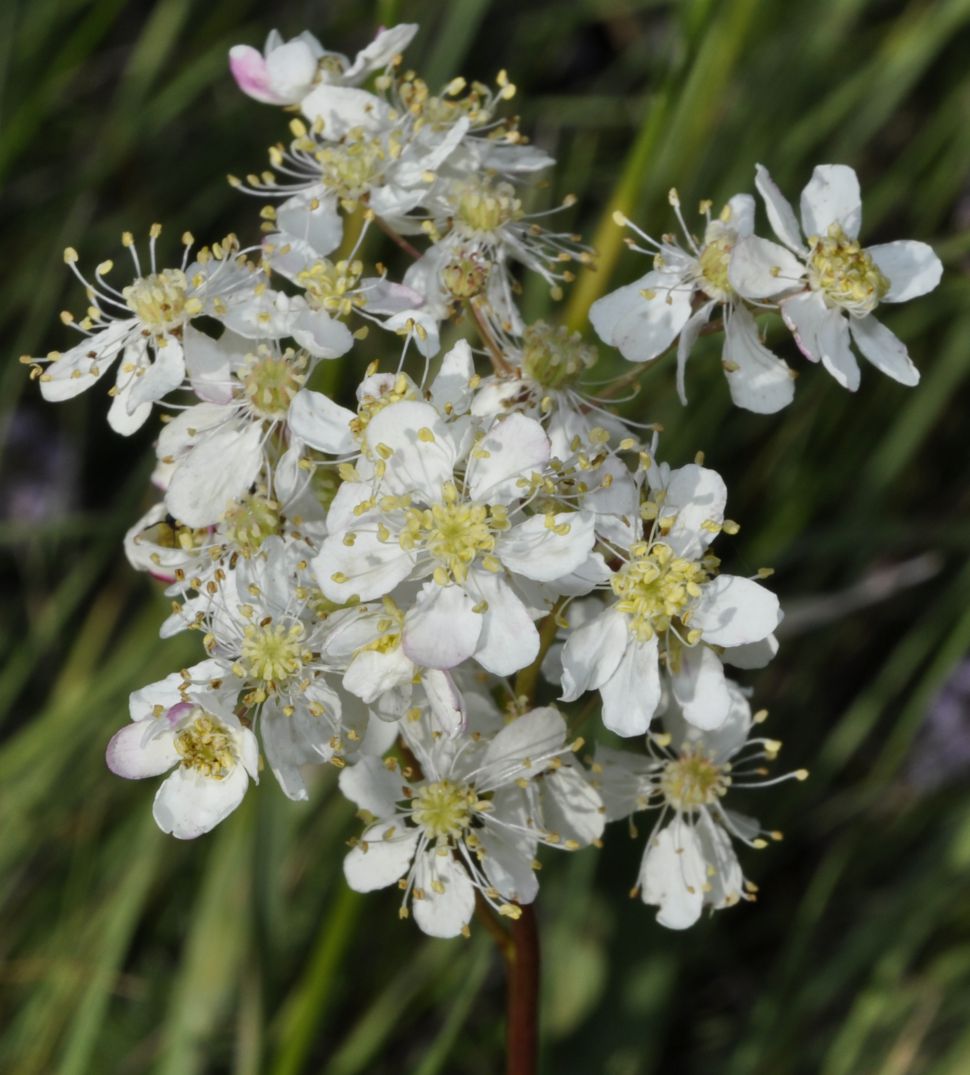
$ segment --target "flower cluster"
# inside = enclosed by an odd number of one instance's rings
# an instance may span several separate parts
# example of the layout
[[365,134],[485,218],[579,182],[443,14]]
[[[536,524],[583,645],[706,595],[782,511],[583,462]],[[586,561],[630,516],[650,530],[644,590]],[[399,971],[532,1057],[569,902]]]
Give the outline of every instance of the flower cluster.
[[[725,804],[737,789],[761,784],[780,743],[751,734],[762,719],[732,676],[770,661],[782,612],[762,569],[753,578],[721,568],[722,534],[734,536],[724,481],[701,457],[678,467],[662,460],[658,435],[583,390],[599,353],[576,332],[520,314],[521,276],[535,273],[556,297],[591,253],[573,233],[548,229],[533,209],[540,171],[554,162],[500,112],[516,90],[502,72],[492,87],[456,78],[438,92],[401,64],[416,26],[388,28],[353,59],[328,51],[310,34],[230,50],[231,73],[248,96],[289,110],[289,139],[269,149],[270,169],[231,183],[262,201],[260,242],[245,248],[232,236],[196,252],[190,235],[177,269],[158,261],[153,225],[147,260],[126,232],[131,269],[121,286],[109,284],[110,261],[81,277],[73,248],[64,257],[86,286],[85,316],[61,318],[84,338],[67,352],[27,359],[46,399],[67,400],[116,369],[108,422],[126,436],[162,409],[153,480],[161,495],[124,538],[129,562],[158,579],[173,603],[160,633],[199,632],[200,662],[131,694],[130,721],[108,743],[107,765],[123,778],[161,777],[153,813],[161,829],[185,840],[209,831],[237,807],[266,762],[286,797],[308,799],[315,765],[339,768],[339,790],[359,808],[364,826],[343,863],[348,884],[362,892],[398,884],[402,913],[435,937],[466,933],[477,902],[513,918],[536,897],[539,844],[568,852],[600,843],[607,822],[656,809],[635,891],[673,929],[691,925],[703,911],[754,898],[733,846],[763,847],[774,834]],[[762,167],[755,178],[780,244],[754,236],[755,199],[739,194],[693,238],[672,195],[685,243],[636,232],[632,247],[653,257],[649,273],[594,303],[589,317],[599,337],[634,362],[649,362],[677,343],[679,385],[691,345],[717,312],[725,335],[723,362],[734,402],[752,411],[773,412],[792,401],[793,372],[762,343],[756,316],[777,308],[805,354],[853,390],[859,382],[850,340],[870,362],[906,385],[918,379],[904,347],[873,315],[878,304],[905,300],[935,287],[941,266],[924,243],[859,246],[859,188],[851,168],[820,166],[802,195],[802,227]],[[375,229],[412,259],[399,280],[363,256]],[[342,358],[357,390],[345,399],[320,390],[322,366]],[[582,748],[593,715],[635,749]]]

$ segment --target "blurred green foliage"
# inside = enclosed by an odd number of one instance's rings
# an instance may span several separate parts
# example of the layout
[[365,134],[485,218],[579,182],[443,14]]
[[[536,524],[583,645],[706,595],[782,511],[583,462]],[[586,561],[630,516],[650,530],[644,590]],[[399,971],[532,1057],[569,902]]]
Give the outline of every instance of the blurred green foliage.
[[[274,21],[288,35],[308,27],[341,51],[362,46],[380,21],[421,21],[423,28],[407,59],[436,84],[458,73],[489,79],[504,66],[517,84],[524,128],[561,160],[549,197],[578,194],[570,224],[597,238],[601,270],[581,277],[564,307],[577,325],[593,297],[639,271],[608,214],[617,205],[653,233],[673,229],[665,192],[676,183],[685,205],[749,189],[759,160],[794,198],[816,162],[845,161],[861,172],[867,242],[917,236],[935,243],[949,270],[936,294],[886,315],[925,373],[919,389],[905,390],[868,369],[856,398],[805,364],[794,406],[774,417],[732,411],[712,344],[691,359],[688,410],[676,403],[670,363],[650,375],[628,413],[665,424],[664,457],[684,463],[700,448],[726,477],[743,531],[721,551],[738,570],[771,563],[790,618],[781,654],[754,682],[791,767],[809,766],[814,779],[761,794],[749,808],[786,829],[786,841],[745,860],[761,901],[717,915],[684,936],[663,931],[628,893],[641,849],[617,826],[604,850],[547,858],[540,909],[545,955],[544,1071],[562,1075],[714,1072],[724,1075],[960,1075],[970,1070],[970,791],[967,782],[968,701],[950,747],[930,753],[932,699],[970,649],[970,526],[965,408],[970,404],[970,145],[969,0],[724,0],[578,0],[328,3],[162,0],[7,0],[0,9],[0,166],[4,252],[0,311],[7,358],[0,373],[2,638],[0,677],[0,1070],[21,1075],[393,1073],[490,1075],[502,1068],[502,970],[483,930],[466,942],[431,942],[397,918],[394,894],[358,897],[344,888],[339,863],[354,821],[326,773],[309,805],[289,804],[270,779],[211,837],[181,845],[154,830],[148,785],[125,785],[104,770],[103,745],[126,717],[128,692],[195,659],[195,639],[156,640],[166,600],[122,561],[120,537],[148,501],[150,430],[126,445],[106,432],[102,394],[43,408],[16,357],[63,345],[57,310],[81,301],[59,259],[68,241],[91,263],[116,253],[118,232],[164,220],[169,234],[256,236],[254,208],[228,189],[223,175],[260,166],[266,146],[285,134],[280,114],[242,98],[225,70],[229,45],[260,42]],[[531,287],[524,298],[530,316],[549,314],[548,296]]]

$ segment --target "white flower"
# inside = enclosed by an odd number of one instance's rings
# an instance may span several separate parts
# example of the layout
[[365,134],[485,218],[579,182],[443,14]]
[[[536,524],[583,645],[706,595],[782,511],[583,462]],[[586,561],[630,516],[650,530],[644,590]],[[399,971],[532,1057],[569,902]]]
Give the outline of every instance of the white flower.
[[686,404],[685,373],[687,359],[696,339],[717,307],[721,308],[725,337],[722,360],[734,404],[759,413],[774,413],[790,403],[794,394],[793,375],[785,363],[762,344],[753,316],[730,283],[727,269],[735,245],[753,234],[755,202],[751,195],[741,194],[732,197],[717,218],[711,219],[709,202],[702,206],[707,221],[702,242],[698,243],[686,227],[675,190],[669,193],[689,249],[684,249],[672,235],[657,242],[619,214],[616,223],[630,227],[647,246],[628,243],[635,251],[654,256],[654,269],[638,280],[596,301],[589,310],[590,321],[600,337],[632,362],[649,362],[661,355],[679,337],[677,360],[677,387],[682,402]]
[[21,359],[32,364],[45,400],[65,401],[92,386],[120,359],[108,421],[114,430],[126,436],[139,429],[151,412],[152,404],[180,386],[185,376],[185,343],[182,330],[192,318],[204,315],[223,317],[233,303],[241,301],[255,288],[255,273],[238,254],[238,244],[233,236],[198,252],[197,259],[189,265],[188,259],[193,240],[189,234],[184,235],[185,253],[179,269],[157,269],[154,244],[162,229],[157,224],[151,228],[150,263],[144,275],[130,232],[123,235],[123,243],[130,251],[137,277],[120,291],[106,282],[114,263],[107,261],[97,266],[92,284],[76,268],[77,252],[69,247],[65,252],[65,261],[85,287],[89,305],[86,316],[78,323],[66,312],[61,319],[84,335],[86,340],[64,353],[52,352],[44,359]]
[[675,705],[664,714],[665,735],[649,737],[650,758],[600,748],[594,770],[611,821],[648,808],[660,811],[647,841],[637,883],[642,902],[659,906],[657,921],[670,928],[683,929],[695,924],[705,906],[717,910],[754,897],[756,887],[745,881],[731,838],[757,849],[767,846],[765,838],[779,839],[780,834],[763,830],[757,821],[723,807],[722,800],[733,788],[762,787],[789,779],[804,780],[808,775],[803,769],[771,780],[762,779],[762,762],[774,760],[782,744],[775,740],[748,737],[754,721],[749,703],[736,684],[728,682],[731,706],[727,718],[715,730],[702,730],[685,720]]
[[285,42],[277,30],[270,31],[262,53],[248,45],[234,45],[229,52],[230,69],[240,89],[249,96],[263,103],[282,105],[299,104],[318,83],[322,87],[359,85],[372,73],[382,69],[409,44],[419,27],[412,24],[403,24],[379,32],[375,40],[359,53],[352,61],[342,54],[325,50],[316,37],[307,31]]
[[404,892],[401,914],[407,916],[409,903],[417,925],[429,936],[452,937],[466,931],[474,909],[476,888],[498,913],[518,918],[518,904],[530,903],[536,897],[535,856],[539,842],[559,844],[530,813],[520,785],[533,781],[573,747],[566,745],[566,724],[555,709],[542,707],[515,719],[489,739],[412,738],[412,748],[422,768],[421,779],[369,757],[340,772],[340,786],[343,793],[374,819],[344,861],[344,873],[354,891],[372,891],[398,883]]
[[505,676],[530,663],[538,653],[539,639],[530,610],[515,590],[516,577],[548,583],[575,570],[586,561],[594,539],[592,516],[581,512],[551,512],[520,518],[518,503],[532,491],[532,476],[549,462],[549,442],[539,423],[515,413],[494,423],[483,436],[462,438],[463,423],[450,428],[430,403],[405,401],[382,408],[367,426],[367,442],[378,460],[380,476],[377,492],[366,482],[344,482],[327,516],[330,532],[313,564],[322,592],[341,605],[355,599],[369,601],[389,594],[406,581],[425,581],[403,622],[403,651],[418,665],[446,670],[472,657],[493,673]]
[[[180,672],[131,695],[132,722],[116,733],[108,744],[106,756],[109,768],[118,775],[132,780],[160,775],[175,768],[158,789],[152,810],[160,829],[180,839],[191,839],[208,832],[241,803],[251,779],[258,782],[258,744],[252,731],[240,723],[233,710],[236,691],[219,686],[219,679],[205,683],[220,671],[211,661],[190,669],[187,680]],[[193,674],[199,682],[193,685]]]
[[588,689],[601,691],[604,724],[619,735],[631,736],[645,733],[663,698],[662,662],[672,691],[687,719],[705,728],[716,728],[727,716],[731,700],[721,660],[731,661],[731,649],[740,648],[749,661],[751,644],[760,643],[768,655],[769,638],[781,619],[777,597],[758,583],[744,577],[719,574],[719,561],[706,550],[722,528],[735,529],[723,519],[727,488],[715,471],[692,464],[666,474],[658,468],[660,483],[645,507],[652,524],[644,539],[615,552],[621,563],[608,582],[615,599],[604,611],[569,634],[561,655],[563,701],[573,701]]
[[757,165],[756,184],[763,197],[774,232],[783,245],[752,236],[737,245],[730,261],[729,278],[739,293],[754,300],[775,300],[805,357],[822,364],[843,387],[856,391],[861,375],[851,347],[852,342],[870,363],[901,384],[913,386],[920,379],[903,343],[872,314],[881,303],[903,302],[935,289],[942,274],[941,263],[927,243],[900,241],[863,248],[857,240],[861,223],[861,194],[855,170],[845,165],[819,165],[801,194],[801,218],[804,241],[792,208],[761,165]]

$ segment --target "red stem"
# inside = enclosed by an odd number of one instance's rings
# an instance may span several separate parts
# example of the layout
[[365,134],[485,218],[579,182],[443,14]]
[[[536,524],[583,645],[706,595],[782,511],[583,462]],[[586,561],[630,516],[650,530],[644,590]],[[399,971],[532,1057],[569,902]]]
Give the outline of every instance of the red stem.
[[535,915],[531,905],[524,905],[520,918],[510,921],[511,943],[506,950],[507,988],[507,1026],[506,1031],[507,1053],[507,1075],[535,1075],[538,1070],[538,1000],[540,965],[540,946]]

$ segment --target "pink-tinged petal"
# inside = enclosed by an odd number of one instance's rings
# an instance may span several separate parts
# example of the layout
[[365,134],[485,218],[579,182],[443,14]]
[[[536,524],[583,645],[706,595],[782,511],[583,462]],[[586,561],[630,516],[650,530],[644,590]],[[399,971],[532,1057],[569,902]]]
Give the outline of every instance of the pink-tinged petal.
[[269,85],[267,66],[264,56],[256,49],[247,45],[236,45],[229,50],[229,62],[230,70],[238,86],[245,94],[262,103],[281,105],[287,103],[273,93]]
[[828,308],[819,292],[806,291],[780,302],[780,308],[783,318],[793,333],[797,344],[804,355],[812,361],[820,361],[839,384],[851,391],[857,391],[860,381],[859,366],[851,350],[847,316],[841,310]]
[[801,253],[805,252],[800,229],[793,208],[777,186],[764,166],[756,164],[756,187],[764,200],[769,221],[774,232],[780,241],[793,251]]
[[[460,935],[470,920],[475,907],[475,889],[464,868],[447,852],[441,854],[428,850],[419,856],[416,864],[415,891],[411,909],[415,922],[423,932],[433,937],[448,938]],[[418,898],[417,890],[424,897]]]
[[723,351],[723,363],[732,399],[736,406],[759,414],[772,414],[784,408],[794,399],[794,372],[761,342],[754,316],[746,308],[738,306],[725,321],[725,339]]
[[243,766],[237,764],[225,778],[217,779],[204,776],[181,765],[160,786],[154,800],[153,815],[160,828],[178,839],[193,839],[210,831],[238,807],[248,788],[249,778]]
[[743,297],[755,300],[770,299],[802,284],[805,274],[805,267],[799,259],[782,245],[756,236],[752,236],[738,242],[731,253],[728,268],[730,285]]
[[774,631],[781,619],[779,602],[776,595],[755,581],[740,576],[720,575],[704,586],[701,595],[690,612],[689,626],[701,630],[705,642],[712,645],[732,647],[764,639]]
[[909,357],[905,344],[871,314],[863,319],[854,319],[849,323],[852,338],[866,359],[882,372],[904,386],[915,386],[920,381],[920,373]]
[[127,779],[139,779],[161,775],[180,761],[180,756],[174,746],[174,738],[168,722],[162,717],[133,722],[118,730],[109,742],[106,751],[106,761],[109,769],[117,775]]
[[670,824],[659,832],[647,846],[642,862],[639,879],[642,902],[660,907],[656,917],[659,923],[671,929],[689,929],[699,918],[703,908],[706,879],[706,870],[700,843],[692,826],[676,817]]
[[655,636],[646,642],[632,642],[627,648],[613,675],[600,689],[603,705],[602,718],[605,726],[618,735],[628,737],[645,734],[660,704],[662,695],[658,656],[658,642]]
[[402,649],[416,665],[428,668],[450,669],[475,654],[483,630],[484,618],[481,612],[473,611],[476,603],[463,588],[456,585],[441,587],[429,582],[405,617],[402,639]]
[[509,675],[530,664],[538,654],[540,641],[538,633],[526,607],[504,577],[480,570],[468,578],[469,589],[477,599],[487,604],[480,640],[474,654],[476,660],[489,671],[501,676]]
[[401,818],[397,823],[375,825],[365,831],[361,839],[345,858],[343,866],[346,880],[350,888],[357,892],[371,892],[394,884],[407,873],[412,861],[420,834],[419,830],[406,828]]
[[889,279],[890,287],[882,302],[903,302],[930,292],[939,284],[943,269],[942,264],[932,248],[926,243],[909,240],[871,246],[866,250],[878,268]]
[[811,178],[801,194],[801,213],[804,232],[808,237],[826,237],[831,226],[836,225],[851,239],[856,239],[861,225],[861,196],[858,179],[854,170],[846,165],[819,165],[814,170]]

